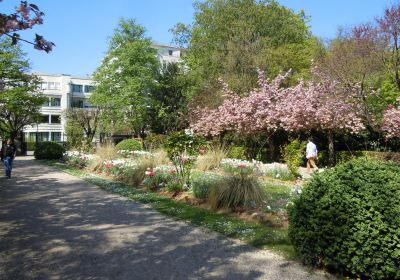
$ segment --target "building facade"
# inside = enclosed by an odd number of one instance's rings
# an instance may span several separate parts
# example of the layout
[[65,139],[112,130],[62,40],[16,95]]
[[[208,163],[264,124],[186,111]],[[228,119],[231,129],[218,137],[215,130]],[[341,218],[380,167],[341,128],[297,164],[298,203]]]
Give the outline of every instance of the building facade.
[[86,108],[90,106],[87,101],[87,99],[94,88],[92,80],[88,77],[76,77],[64,74],[56,75],[34,72],[34,74],[41,78],[42,82],[41,87],[43,93],[47,98],[47,100],[40,109],[41,117],[36,124],[25,127],[24,131],[25,141],[28,142],[36,142],[49,141],[62,142],[66,141],[65,130],[66,119],[64,115],[64,111],[69,108],[75,107],[82,108]]
[[[94,84],[90,77],[77,77],[66,74],[55,75],[51,74],[36,72],[32,72],[42,80],[41,88],[44,94],[48,99],[42,107],[40,111],[42,115],[36,124],[25,127],[24,132],[25,142],[40,142],[45,141],[66,142],[66,137],[65,130],[66,120],[64,112],[70,108],[89,108],[90,104],[87,101],[94,88]],[[176,47],[167,45],[154,43],[152,46],[157,50],[157,58],[163,68],[170,63],[180,63],[182,54],[181,49]]]

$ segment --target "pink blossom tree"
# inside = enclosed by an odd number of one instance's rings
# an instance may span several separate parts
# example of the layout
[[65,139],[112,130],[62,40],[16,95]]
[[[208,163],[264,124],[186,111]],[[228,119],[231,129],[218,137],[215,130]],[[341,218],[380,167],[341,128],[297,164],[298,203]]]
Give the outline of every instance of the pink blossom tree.
[[334,137],[336,133],[357,133],[364,129],[362,105],[357,100],[357,87],[343,89],[339,83],[320,73],[317,67],[313,68],[314,75],[314,79],[306,83],[302,81],[296,86],[287,90],[287,95],[279,106],[282,125],[286,130],[296,132],[304,132],[314,130],[325,132],[328,140],[329,161],[332,165],[334,162]]
[[225,131],[233,131],[239,134],[253,134],[262,132],[269,136],[279,129],[282,128],[290,132],[307,132],[313,130],[325,132],[329,143],[328,147],[330,161],[334,163],[334,134],[340,132],[357,133],[364,129],[361,104],[357,100],[357,88],[343,90],[338,82],[333,81],[319,72],[318,68],[314,68],[314,80],[308,82],[300,81],[298,85],[286,88],[281,87],[282,82],[288,74],[280,75],[271,81],[266,80],[263,73],[259,72],[259,87],[250,92],[247,96],[241,98],[235,95],[224,86],[224,91],[227,97],[221,105],[214,109],[197,109],[197,121],[192,123],[192,128],[200,134],[215,136]]
[[279,87],[288,74],[280,75],[271,81],[266,80],[263,72],[259,70],[259,87],[255,89],[243,97],[236,95],[230,90],[226,84],[223,84],[223,91],[225,99],[221,105],[214,109],[203,108],[195,110],[195,120],[192,124],[192,128],[198,133],[205,135],[215,136],[231,131],[243,136],[255,135],[257,133],[261,133],[266,136],[267,142],[269,143],[271,156],[273,156],[274,150],[274,145],[272,137],[273,133],[280,128],[280,119],[277,113],[279,112],[276,107],[284,94],[285,89]]
[[55,44],[46,40],[41,35],[35,34],[34,42],[21,38],[18,32],[23,30],[30,29],[34,26],[37,25],[43,24],[43,19],[44,13],[34,4],[30,4],[26,1],[21,1],[19,6],[15,8],[15,12],[10,14],[0,13],[0,36],[6,36],[11,38],[14,45],[19,41],[22,41],[33,45],[35,49],[42,50],[46,52],[50,52]]
[[383,123],[381,128],[384,133],[386,133],[386,138],[390,139],[393,138],[400,138],[400,108],[393,106],[395,105],[390,105],[385,111],[383,115]]

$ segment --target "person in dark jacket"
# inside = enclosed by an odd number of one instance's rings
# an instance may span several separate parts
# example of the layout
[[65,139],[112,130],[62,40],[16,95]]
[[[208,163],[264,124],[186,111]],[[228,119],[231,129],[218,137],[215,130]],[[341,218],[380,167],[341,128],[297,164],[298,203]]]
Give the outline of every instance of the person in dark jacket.
[[0,152],[1,158],[1,159],[4,163],[5,169],[5,176],[9,179],[11,178],[11,174],[13,165],[13,161],[16,155],[16,152],[17,150],[11,139],[8,139],[4,145],[2,147]]

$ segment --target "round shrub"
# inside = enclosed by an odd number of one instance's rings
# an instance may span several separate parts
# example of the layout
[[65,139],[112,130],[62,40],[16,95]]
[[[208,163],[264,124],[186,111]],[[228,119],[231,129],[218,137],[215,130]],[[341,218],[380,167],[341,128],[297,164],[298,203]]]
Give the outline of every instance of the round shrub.
[[142,144],[138,140],[132,139],[127,139],[123,140],[116,145],[116,148],[118,151],[123,150],[127,150],[131,151],[142,150]]
[[393,163],[361,158],[344,163],[316,175],[307,183],[301,195],[289,210],[289,235],[298,254],[306,264],[322,266],[334,271],[366,279],[400,279],[400,166]]
[[59,159],[63,158],[64,148],[59,144],[55,142],[38,142],[35,148],[34,155],[35,159]]

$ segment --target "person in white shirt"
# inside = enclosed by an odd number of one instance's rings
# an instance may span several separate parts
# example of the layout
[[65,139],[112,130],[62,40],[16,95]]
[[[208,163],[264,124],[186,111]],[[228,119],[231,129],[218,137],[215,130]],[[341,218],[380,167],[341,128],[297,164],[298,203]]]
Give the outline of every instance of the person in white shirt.
[[316,161],[318,157],[318,153],[316,145],[312,142],[313,140],[311,136],[308,140],[308,143],[306,147],[307,168],[307,171],[310,172],[310,169],[313,168],[316,170],[318,170],[318,168],[315,162]]

